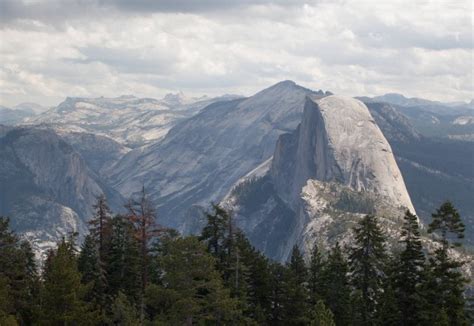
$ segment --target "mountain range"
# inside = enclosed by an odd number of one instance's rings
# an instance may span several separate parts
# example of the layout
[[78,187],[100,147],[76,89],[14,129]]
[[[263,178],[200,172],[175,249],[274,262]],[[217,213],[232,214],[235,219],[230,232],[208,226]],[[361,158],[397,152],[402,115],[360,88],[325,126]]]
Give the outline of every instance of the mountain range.
[[229,95],[215,98],[187,98],[183,93],[166,95],[162,100],[124,96],[116,98],[68,98],[59,105],[46,111],[5,121],[3,115],[0,123],[9,124],[0,128],[0,214],[10,216],[14,227],[35,243],[38,250],[48,248],[60,236],[73,229],[82,233],[97,195],[105,192],[114,211],[120,212],[125,201],[144,187],[157,207],[158,222],[186,233],[198,232],[204,221],[203,214],[211,202],[222,203],[233,210],[239,224],[249,235],[254,244],[272,258],[285,260],[293,243],[309,250],[315,241],[331,242],[350,239],[344,234],[359,216],[368,212],[394,216],[385,223],[390,233],[405,208],[416,211],[422,221],[427,222],[431,213],[443,200],[450,199],[460,211],[467,225],[466,243],[472,245],[474,213],[474,175],[473,108],[467,104],[442,103],[390,94],[376,98],[362,97],[355,99],[337,96],[328,91],[314,91],[284,80],[249,97]]

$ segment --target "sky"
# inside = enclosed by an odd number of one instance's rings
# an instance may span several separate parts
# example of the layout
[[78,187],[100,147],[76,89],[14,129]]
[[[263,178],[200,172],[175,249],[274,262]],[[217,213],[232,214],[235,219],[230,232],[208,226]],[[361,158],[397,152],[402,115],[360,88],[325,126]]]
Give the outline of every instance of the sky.
[[471,0],[319,0],[312,1],[186,0],[0,0],[0,104],[10,106],[23,102],[35,102],[47,106],[56,105],[68,96],[89,97],[105,96],[110,97],[131,94],[142,97],[160,98],[167,93],[181,91],[191,96],[233,94],[250,95],[279,81],[290,79],[307,88],[329,90],[333,93],[352,96],[372,96],[395,92],[411,97],[419,97],[443,101],[469,101],[474,97],[473,64],[473,9]]

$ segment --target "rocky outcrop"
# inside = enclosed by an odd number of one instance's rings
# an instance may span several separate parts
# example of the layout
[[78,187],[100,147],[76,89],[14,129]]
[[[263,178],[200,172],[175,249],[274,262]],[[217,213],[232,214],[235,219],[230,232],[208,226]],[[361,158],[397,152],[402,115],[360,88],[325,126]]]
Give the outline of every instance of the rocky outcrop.
[[292,246],[296,244],[308,253],[316,241],[322,242],[326,247],[336,242],[345,242],[350,241],[352,226],[365,214],[374,214],[384,217],[383,224],[394,243],[398,237],[401,218],[406,209],[414,209],[389,144],[376,124],[367,107],[361,102],[355,99],[337,96],[318,98],[308,96],[305,103],[302,122],[294,132],[282,135],[278,140],[270,169],[263,177],[250,174],[235,187],[223,204],[235,212],[237,221],[257,247],[265,252],[272,258],[284,261],[290,254]]
[[306,102],[302,122],[296,131],[292,134],[281,137],[277,144],[271,172],[278,193],[292,208],[299,197],[302,188],[308,179],[337,182],[356,191],[372,192],[388,198],[396,205],[415,211],[412,204],[390,146],[365,105],[356,99],[337,96],[329,96],[318,101],[308,98]]

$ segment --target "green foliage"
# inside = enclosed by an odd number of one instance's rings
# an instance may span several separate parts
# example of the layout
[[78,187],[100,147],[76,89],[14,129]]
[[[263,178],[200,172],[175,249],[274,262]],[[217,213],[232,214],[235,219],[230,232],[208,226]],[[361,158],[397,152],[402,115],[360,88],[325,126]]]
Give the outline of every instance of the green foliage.
[[348,271],[349,269],[348,264],[338,243],[335,246],[331,251],[325,264],[321,276],[322,280],[320,288],[320,295],[328,307],[334,314],[334,320],[337,325],[346,325],[350,323],[351,319],[351,302],[350,300],[351,292],[349,284]]
[[323,271],[325,266],[322,255],[316,243],[315,243],[311,253],[309,269],[308,284],[310,303],[314,306],[320,300],[325,280],[323,280]]
[[154,319],[170,324],[201,323],[223,323],[240,320],[240,313],[237,309],[237,302],[230,297],[229,290],[225,289],[219,273],[215,268],[215,259],[206,252],[206,247],[194,237],[179,238],[168,243],[168,249],[166,255],[161,259],[164,272],[161,288],[157,286],[150,288],[147,293],[147,304],[153,309],[162,306],[168,306],[165,310],[156,315]]
[[355,239],[355,244],[350,250],[349,260],[350,264],[351,280],[353,286],[356,291],[356,295],[361,297],[356,299],[361,303],[358,319],[365,325],[371,325],[375,323],[375,315],[377,303],[382,295],[382,287],[385,276],[385,265],[387,256],[385,248],[385,238],[374,215],[366,215],[358,224],[354,229]]
[[108,324],[112,325],[131,326],[139,325],[139,318],[138,313],[134,305],[130,302],[125,294],[119,291],[117,295],[113,301],[110,308],[110,316],[108,320]]
[[14,321],[23,324],[27,324],[32,323],[35,314],[37,314],[38,306],[39,278],[37,274],[37,267],[31,247],[28,242],[22,241],[9,229],[9,219],[0,217],[0,317],[10,324]]
[[344,211],[365,214],[374,214],[375,210],[375,200],[371,197],[361,192],[356,193],[356,192],[345,190],[344,189],[341,193],[339,198],[334,207]]
[[460,269],[465,263],[451,257],[450,248],[461,244],[451,240],[453,236],[458,239],[464,238],[464,227],[459,214],[449,201],[442,204],[440,208],[432,215],[433,220],[429,227],[429,232],[441,232],[441,238],[439,239],[440,245],[429,260],[427,275],[427,283],[424,288],[427,301],[426,313],[428,320],[434,323],[437,319],[441,320],[437,313],[441,310],[447,315],[450,324],[457,325],[467,325],[468,323],[465,311],[466,305],[466,301],[463,293],[465,285],[467,281],[463,276]]
[[[163,230],[156,234],[149,219],[153,211],[148,202],[136,202],[139,206],[129,206],[129,215],[110,217],[103,197],[96,206],[98,211],[78,255],[73,237],[59,241],[57,249],[49,251],[41,277],[38,276],[34,255],[28,243],[21,241],[9,228],[8,219],[0,217],[0,325],[286,325],[469,325],[470,309],[464,296],[466,284],[460,269],[464,264],[451,256],[456,239],[462,239],[464,229],[459,215],[450,203],[445,203],[433,215],[430,232],[437,233],[438,247],[425,259],[417,217],[407,211],[401,228],[400,251],[396,256],[385,251],[385,238],[375,217],[367,214],[355,227],[353,246],[344,251],[338,243],[323,256],[318,247],[314,246],[307,266],[302,252],[295,246],[286,265],[271,261],[254,248],[246,237],[233,223],[232,216],[221,207],[215,205],[200,236],[180,237],[176,231]],[[149,226],[140,225],[140,220]]]
[[404,217],[404,223],[402,227],[401,238],[401,242],[404,246],[403,250],[395,262],[394,266],[393,285],[393,289],[391,284],[390,290],[395,291],[396,300],[397,300],[400,317],[400,322],[404,325],[419,325],[423,320],[423,311],[424,299],[420,291],[424,280],[425,270],[425,257],[420,237],[418,218],[413,214],[407,210]]
[[117,296],[120,291],[124,293],[133,302],[138,302],[140,295],[141,284],[139,245],[137,240],[134,236],[134,232],[133,225],[124,217],[119,215],[113,219],[112,224],[110,247],[107,257],[106,266],[106,270],[108,285],[108,293],[113,296]]
[[77,260],[73,240],[63,240],[58,245],[57,250],[51,250],[48,255],[43,276],[44,280],[44,285],[41,294],[41,308],[40,325],[65,325],[69,324],[92,325],[96,324],[99,320],[99,315],[97,311],[94,311],[92,306],[84,300],[87,291],[87,287],[81,283],[81,275],[77,268]]
[[313,326],[335,326],[336,324],[334,321],[334,316],[330,309],[326,307],[323,301],[319,300],[316,304],[312,311],[310,325]]
[[307,286],[307,269],[302,254],[296,244],[293,249],[283,283],[285,292],[284,309],[284,322],[288,325],[303,325],[307,324],[308,301],[309,301]]
[[95,305],[102,311],[105,307],[107,303],[107,277],[104,265],[100,258],[99,247],[94,239],[89,234],[83,242],[78,260],[78,269],[82,277],[81,282],[88,285],[88,291],[85,297],[87,300]]
[[[453,237],[460,239],[464,238],[465,227],[461,220],[460,214],[454,207],[451,202],[447,201],[442,204],[440,208],[436,210],[436,212],[432,214],[432,221],[429,226],[428,233],[437,232],[441,233],[441,242],[443,246],[448,246],[449,239]],[[453,241],[452,246],[459,246],[459,243]]]

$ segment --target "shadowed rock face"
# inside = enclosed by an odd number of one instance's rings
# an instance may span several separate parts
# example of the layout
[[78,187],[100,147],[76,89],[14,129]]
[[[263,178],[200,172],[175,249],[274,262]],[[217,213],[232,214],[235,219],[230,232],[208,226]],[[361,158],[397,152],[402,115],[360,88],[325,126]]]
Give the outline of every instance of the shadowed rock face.
[[12,223],[12,227],[30,241],[38,254],[54,246],[56,241],[70,232],[75,231],[79,232],[82,238],[86,229],[86,223],[93,213],[92,205],[96,202],[96,196],[103,193],[108,197],[110,206],[115,209],[121,206],[123,201],[119,194],[104,184],[100,177],[91,170],[81,155],[69,144],[65,140],[52,130],[29,128],[20,128],[14,127],[0,132],[0,215],[10,216]]
[[414,209],[389,144],[375,122],[367,108],[363,103],[355,99],[338,96],[330,96],[316,101],[308,97],[306,102],[302,122],[298,129],[292,135],[285,135],[280,138],[275,151],[271,173],[277,190],[281,197],[294,208],[295,203],[308,179],[337,182],[354,190],[371,192],[389,198],[395,206],[401,206],[409,209],[414,212]]

